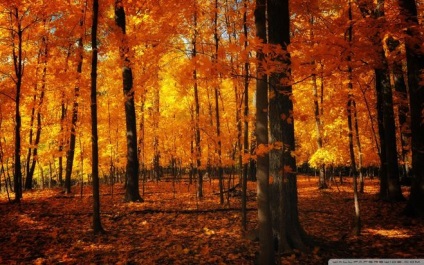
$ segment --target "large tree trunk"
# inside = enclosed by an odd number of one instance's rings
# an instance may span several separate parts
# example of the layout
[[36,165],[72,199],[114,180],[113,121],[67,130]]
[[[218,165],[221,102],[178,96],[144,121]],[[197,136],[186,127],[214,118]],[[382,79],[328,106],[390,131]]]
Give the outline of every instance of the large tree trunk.
[[[373,36],[374,44],[377,48],[380,59],[380,63],[375,69],[377,101],[379,133],[381,146],[380,159],[381,168],[380,173],[380,197],[385,200],[395,201],[404,200],[403,196],[401,192],[399,178],[399,171],[396,144],[396,132],[393,105],[392,89],[387,61],[383,47],[382,37],[378,31]],[[374,27],[378,28],[383,28],[385,23],[384,0],[379,0],[376,5],[364,2],[359,5],[363,18],[371,14],[374,19],[375,23]]]
[[399,4],[408,24],[406,40],[406,50],[407,62],[408,80],[411,120],[411,130],[412,136],[411,140],[412,152],[412,163],[413,179],[410,196],[408,202],[405,213],[412,216],[424,216],[424,187],[424,125],[422,113],[423,112],[424,96],[423,74],[424,70],[424,55],[420,47],[416,43],[422,43],[421,35],[418,28],[417,9],[415,0],[399,0]]
[[377,101],[379,125],[379,129],[381,152],[381,165],[384,169],[381,171],[382,175],[380,177],[380,197],[385,200],[395,201],[402,200],[403,196],[401,192],[399,178],[399,172],[396,145],[396,136],[394,120],[393,103],[390,81],[387,66],[382,69],[375,69],[376,81]]
[[403,66],[401,61],[397,61],[395,58],[401,54],[400,47],[400,42],[392,37],[386,39],[386,44],[394,59],[392,67],[392,71],[396,96],[397,99],[398,111],[399,129],[401,145],[401,157],[403,164],[403,172],[401,178],[401,182],[409,177],[409,173],[411,164],[409,157],[411,156],[411,149],[410,145],[411,141],[411,129],[410,122],[411,124],[410,115],[408,93],[406,83],[404,76]]
[[290,27],[288,1],[280,1],[270,0],[267,7],[268,15],[269,44],[282,48],[283,54],[278,54],[273,58],[271,58],[273,63],[279,71],[275,71],[271,74],[270,81],[269,114],[271,142],[273,148],[270,154],[270,168],[273,179],[272,188],[272,198],[271,205],[274,233],[277,235],[279,252],[289,252],[294,249],[307,250],[306,235],[300,224],[298,215],[296,173],[296,163],[293,153],[295,149],[292,91],[290,80],[290,55],[286,48],[290,42]]
[[133,78],[130,59],[127,55],[130,51],[128,42],[126,36],[126,28],[125,13],[122,1],[120,0],[115,0],[115,23],[120,28],[121,44],[119,49],[122,66],[123,88],[125,103],[126,128],[127,144],[127,154],[126,177],[126,185],[125,200],[134,202],[137,201],[143,201],[139,193],[139,163],[137,155],[137,141],[136,120],[134,99]]
[[[256,132],[257,146],[256,150],[257,160],[257,169],[256,173],[257,183],[258,222],[258,228],[260,251],[258,261],[259,265],[267,265],[274,264],[274,254],[271,213],[269,203],[269,156],[267,151],[268,141],[268,99],[267,76],[264,72],[264,55],[261,47],[257,51],[258,64],[257,69],[256,100]],[[256,0],[255,18],[256,30],[256,36],[266,44],[266,4],[265,0]]]
[[104,233],[101,223],[100,214],[100,202],[99,179],[99,172],[98,143],[97,116],[97,63],[98,59],[97,40],[98,12],[99,5],[98,4],[98,0],[93,0],[93,17],[91,37],[92,47],[92,54],[91,87],[91,100],[90,104],[92,123],[92,129],[91,133],[92,143],[92,169],[93,191],[93,228],[94,234]]

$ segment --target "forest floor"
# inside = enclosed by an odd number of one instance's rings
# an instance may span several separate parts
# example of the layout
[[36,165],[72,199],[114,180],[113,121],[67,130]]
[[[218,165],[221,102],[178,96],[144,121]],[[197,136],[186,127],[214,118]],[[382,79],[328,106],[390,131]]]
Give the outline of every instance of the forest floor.
[[[0,194],[0,264],[253,264],[259,244],[241,236],[240,196],[230,197],[230,203],[220,207],[217,182],[204,182],[204,199],[196,200],[195,186],[186,183],[158,182],[146,182],[143,203],[124,203],[122,184],[101,186],[101,218],[105,234],[94,236],[91,229],[92,217],[92,204],[91,187],[85,187],[81,196],[79,186],[73,186],[73,195],[62,194],[60,188],[24,192],[21,204],[9,204],[6,194]],[[296,252],[281,258],[281,264],[326,264],[330,258],[424,258],[424,222],[419,219],[412,219],[401,215],[405,202],[389,203],[377,201],[378,181],[366,179],[364,192],[359,199],[363,225],[361,236],[353,236],[352,231],[354,209],[351,183],[347,177],[344,184],[332,185],[331,189],[317,190],[317,179],[313,177],[299,176],[298,183],[300,219],[304,228],[315,242],[309,253]],[[248,212],[249,228],[254,230],[257,216],[255,191],[256,182],[249,184]],[[404,194],[409,195],[408,189],[404,188]]]

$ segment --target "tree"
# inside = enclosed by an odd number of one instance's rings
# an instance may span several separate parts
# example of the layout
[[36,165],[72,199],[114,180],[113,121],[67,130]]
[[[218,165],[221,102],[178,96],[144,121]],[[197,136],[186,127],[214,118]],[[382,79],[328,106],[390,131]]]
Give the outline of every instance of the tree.
[[[45,94],[46,84],[47,67],[48,55],[48,39],[46,35],[43,35],[41,41],[38,57],[37,67],[36,72],[36,77],[38,73],[38,64],[42,63],[43,67],[41,81],[41,89],[40,93],[37,88],[38,88],[38,80],[36,80],[35,89],[33,98],[33,102],[34,106],[32,107],[30,123],[29,145],[26,164],[26,172],[25,189],[28,190],[32,189],[33,179],[34,172],[38,157],[38,145],[40,141],[42,127],[41,116],[41,107],[42,109]],[[35,116],[35,110],[37,112],[36,134],[33,142],[33,128]],[[46,30],[46,21],[44,21],[44,30]],[[38,105],[37,102],[37,97],[38,91],[39,93]],[[30,160],[32,155],[32,161]]]
[[406,48],[407,70],[409,93],[409,100],[411,116],[411,135],[413,182],[411,188],[411,192],[405,212],[407,215],[424,216],[424,186],[424,124],[423,120],[424,96],[424,84],[423,80],[424,66],[424,54],[419,43],[423,43],[420,31],[420,27],[418,21],[417,3],[413,0],[399,0],[398,2],[401,8],[401,11],[405,18],[405,23],[407,24],[406,39]]
[[[256,100],[256,132],[257,146],[256,150],[257,160],[257,169],[256,173],[257,183],[258,222],[258,228],[260,251],[258,259],[259,264],[264,265],[274,264],[274,253],[272,231],[272,223],[269,202],[269,158],[267,149],[268,145],[268,97],[267,76],[264,70],[265,63],[264,58],[264,52],[260,46],[257,51],[258,66],[257,67]],[[256,35],[264,45],[266,42],[266,0],[256,0],[255,17]]]
[[[396,144],[396,132],[393,105],[392,87],[390,83],[390,79],[389,70],[386,57],[383,48],[383,43],[381,33],[378,31],[374,33],[374,43],[378,50],[379,63],[374,70],[376,79],[376,87],[378,111],[380,143],[381,149],[381,167],[385,167],[382,171],[380,190],[380,195],[382,199],[396,201],[404,199],[400,188],[398,162]],[[373,9],[369,8],[367,9],[362,5],[362,12],[364,16],[369,13],[373,14],[374,21],[377,21],[378,28],[382,28],[381,24],[385,22],[384,11],[384,4],[379,4]]]
[[[244,96],[243,113],[243,118],[244,122],[243,129],[243,156],[247,157],[250,153],[249,146],[249,124],[248,120],[249,110],[249,64],[249,58],[250,57],[246,56],[246,60],[244,64],[244,91],[243,98]],[[247,224],[247,213],[246,209],[247,207],[247,185],[248,171],[249,163],[244,161],[242,172],[242,226],[243,230],[246,230]],[[245,10],[243,14],[243,35],[245,39],[244,44],[244,50],[247,51],[248,45],[248,37],[247,14],[247,0],[243,1]]]
[[98,150],[97,111],[97,64],[98,60],[97,37],[98,20],[99,6],[98,0],[93,0],[93,11],[91,39],[92,52],[91,73],[91,94],[90,98],[91,100],[90,104],[92,123],[91,121],[92,129],[91,127],[92,149],[92,177],[93,185],[92,183],[93,195],[93,230],[95,234],[103,233],[104,229],[102,228],[100,216],[100,202],[99,179],[99,154]]
[[77,40],[78,47],[77,48],[77,70],[76,68],[77,76],[75,82],[73,101],[72,107],[71,120],[71,124],[69,138],[69,146],[66,155],[65,183],[65,193],[71,193],[71,178],[73,167],[75,152],[76,140],[77,128],[79,105],[80,90],[81,84],[81,80],[83,61],[84,45],[83,41],[84,27],[85,22],[84,20],[86,9],[87,2],[86,1],[81,10],[82,14],[80,19],[79,24],[80,35]]
[[30,27],[39,21],[36,12],[32,10],[33,5],[26,3],[17,3],[6,3],[1,5],[8,20],[8,25],[1,28],[6,30],[10,35],[12,51],[12,56],[11,56],[14,72],[13,71],[14,76],[8,74],[11,78],[15,86],[15,109],[14,111],[15,115],[14,140],[15,144],[14,149],[14,173],[13,178],[14,182],[15,202],[19,203],[22,196],[22,191],[21,150],[21,130],[22,126],[21,105],[21,97],[24,72],[26,58],[26,54],[23,47],[25,43],[25,32],[29,30]]
[[[348,94],[347,111],[348,131],[349,143],[350,165],[350,169],[352,173],[353,177],[354,206],[355,212],[354,234],[360,235],[361,229],[361,224],[359,203],[357,185],[357,170],[355,156],[354,152],[353,131],[353,122],[355,122],[355,129],[357,128],[356,113],[356,102],[352,91],[353,89],[353,79],[352,72],[353,74],[352,63],[352,55],[351,53],[353,37],[353,23],[352,6],[352,2],[349,0],[348,13],[349,24],[348,31],[348,43],[350,51],[347,57],[348,67]],[[358,134],[357,130],[355,134]]]
[[214,69],[216,77],[216,81],[217,83],[214,88],[215,109],[216,127],[217,142],[218,164],[218,177],[219,181],[220,199],[220,204],[224,204],[223,187],[223,177],[222,154],[222,149],[220,117],[219,102],[219,82],[218,61],[219,38],[218,33],[218,0],[215,0],[214,23],[214,29],[215,51],[213,56],[213,60],[215,65],[215,69]]
[[194,60],[194,68],[192,74],[193,78],[194,98],[195,111],[194,116],[194,138],[195,148],[193,149],[194,155],[195,164],[194,171],[194,175],[197,176],[197,195],[199,198],[203,197],[203,178],[202,173],[200,169],[201,165],[201,153],[200,122],[200,109],[198,87],[198,83],[197,58],[197,40],[198,30],[197,19],[198,15],[197,4],[197,0],[194,0],[194,12],[193,16],[194,32],[192,42],[192,57]]
[[290,83],[290,55],[287,49],[290,42],[290,17],[288,5],[288,1],[277,1],[269,0],[267,4],[269,43],[274,50],[271,58],[272,70],[270,78],[270,89],[269,114],[271,143],[272,149],[270,155],[270,167],[272,171],[273,180],[272,187],[272,199],[271,204],[274,230],[278,236],[278,246],[280,252],[290,251],[294,248],[302,250],[306,250],[306,236],[299,222],[297,200],[296,167],[296,162],[293,154],[295,150],[294,123],[292,93],[292,87]]
[[127,143],[127,154],[126,177],[126,187],[125,200],[134,202],[137,201],[143,201],[139,193],[139,163],[137,155],[137,139],[136,120],[134,99],[133,78],[130,59],[128,55],[130,51],[129,45],[126,36],[126,29],[125,12],[122,0],[115,0],[115,22],[120,30],[121,43],[119,49],[122,66],[123,88],[125,100],[126,131]]

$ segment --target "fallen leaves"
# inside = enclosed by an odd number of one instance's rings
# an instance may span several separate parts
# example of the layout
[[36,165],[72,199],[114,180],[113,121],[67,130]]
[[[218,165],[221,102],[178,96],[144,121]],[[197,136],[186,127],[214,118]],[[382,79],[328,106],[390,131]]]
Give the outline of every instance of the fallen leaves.
[[[0,197],[0,264],[79,264],[83,263],[106,264],[253,264],[258,247],[257,242],[241,237],[240,224],[239,197],[231,198],[231,208],[223,208],[219,205],[218,186],[216,180],[205,184],[205,197],[200,200],[195,198],[195,189],[183,182],[175,184],[176,189],[175,198],[171,182],[147,182],[145,188],[144,203],[123,203],[123,194],[107,194],[111,190],[106,186],[102,187],[101,205],[102,221],[107,233],[99,236],[93,236],[91,228],[91,212],[92,206],[91,187],[87,187],[82,196],[58,196],[60,189],[24,193],[22,205],[8,204],[6,196]],[[345,184],[325,190],[316,189],[317,178],[298,177],[300,218],[305,231],[314,238],[315,244],[309,253],[294,252],[280,258],[282,264],[326,264],[328,259],[353,257],[362,258],[422,258],[423,248],[423,224],[399,215],[405,203],[388,204],[375,200],[378,189],[378,182],[366,180],[365,193],[360,195],[361,212],[364,229],[361,237],[353,237],[350,232],[352,226],[353,206],[351,188],[351,184],[347,178]],[[248,204],[249,229],[256,228],[256,203],[254,193],[256,183],[249,183],[249,196]]]

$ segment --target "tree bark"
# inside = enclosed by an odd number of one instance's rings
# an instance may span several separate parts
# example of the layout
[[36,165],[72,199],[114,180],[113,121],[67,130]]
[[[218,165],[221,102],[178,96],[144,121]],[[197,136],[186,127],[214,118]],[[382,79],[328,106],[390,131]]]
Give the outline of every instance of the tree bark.
[[197,176],[197,196],[202,199],[203,195],[203,178],[202,173],[200,169],[201,165],[201,151],[200,140],[201,142],[200,133],[200,109],[198,92],[197,61],[196,63],[197,49],[197,0],[194,0],[194,13],[193,17],[194,21],[194,34],[192,42],[193,47],[192,48],[192,57],[195,61],[194,64],[195,64],[193,72],[194,101],[195,107],[194,127],[195,149],[194,151],[196,163],[195,165],[194,172],[195,176]]
[[138,201],[142,202],[143,200],[140,195],[139,190],[139,163],[137,155],[137,141],[136,120],[134,99],[133,78],[130,59],[128,56],[129,51],[130,51],[128,42],[126,36],[125,12],[122,0],[115,0],[115,23],[120,29],[121,38],[120,55],[122,65],[123,89],[125,100],[126,131],[127,141],[127,148],[126,183],[125,201]]
[[215,0],[214,32],[215,50],[214,56],[213,58],[215,66],[215,75],[217,83],[214,88],[215,109],[216,127],[217,143],[218,165],[218,175],[220,195],[220,205],[224,204],[223,183],[222,153],[221,133],[220,122],[219,99],[219,83],[218,60],[218,50],[219,46],[218,27],[218,0]]
[[399,0],[399,4],[408,25],[406,41],[407,73],[408,77],[409,97],[411,117],[411,128],[412,164],[413,178],[409,200],[405,209],[405,213],[412,216],[424,216],[424,186],[424,125],[422,113],[423,113],[424,95],[423,75],[424,69],[424,56],[421,47],[418,43],[422,43],[422,38],[418,29],[419,25],[417,15],[417,3],[413,0]]
[[391,68],[393,76],[394,82],[394,86],[397,100],[398,110],[399,128],[401,147],[401,156],[403,164],[403,172],[401,178],[401,182],[409,178],[409,174],[411,163],[410,159],[411,153],[411,146],[410,148],[411,140],[411,128],[410,123],[411,123],[408,97],[408,93],[406,83],[404,76],[403,66],[401,62],[397,61],[397,56],[401,53],[399,49],[400,41],[396,40],[392,37],[390,37],[386,40],[386,44],[390,52],[393,54],[394,58],[393,64]]
[[98,11],[99,7],[98,0],[93,0],[93,17],[91,37],[92,49],[91,92],[90,100],[91,99],[90,105],[92,122],[91,139],[92,137],[92,164],[93,196],[93,228],[94,234],[104,233],[104,229],[102,228],[100,214],[100,202],[99,179],[99,172],[98,141],[97,118],[97,64],[98,58],[97,41]]
[[[33,181],[33,177],[35,169],[36,164],[38,159],[37,154],[38,156],[38,145],[40,141],[42,128],[41,111],[43,104],[45,92],[46,82],[47,66],[48,54],[48,50],[47,37],[43,35],[42,40],[42,46],[44,47],[44,51],[42,51],[43,65],[43,71],[41,79],[42,84],[41,85],[41,89],[37,107],[37,118],[36,133],[34,142],[30,141],[30,144],[33,145],[29,150],[29,154],[30,154],[32,148],[32,160],[30,163],[30,156],[28,154],[27,167],[27,173],[25,183],[25,189],[28,190],[32,189]],[[32,134],[29,139],[32,140]]]
[[349,142],[350,166],[353,177],[354,207],[355,211],[354,224],[354,233],[359,236],[361,232],[361,223],[359,203],[358,197],[357,182],[357,170],[355,156],[354,152],[353,131],[353,125],[352,118],[356,110],[356,105],[353,93],[353,70],[351,65],[352,59],[351,54],[353,34],[353,27],[352,6],[352,2],[349,0],[348,19],[349,19],[348,38],[348,43],[350,51],[347,57],[348,69],[348,97],[347,110],[348,132]]
[[[15,108],[15,135],[14,172],[14,187],[15,197],[14,201],[19,203],[22,196],[22,183],[21,160],[21,128],[22,124],[20,110],[20,102],[22,81],[24,68],[23,55],[23,51],[22,47],[23,43],[23,34],[24,30],[22,27],[19,14],[19,10],[16,6],[11,12],[11,16],[16,20],[17,24],[17,29],[12,31],[13,45],[13,60],[15,71],[16,79],[15,83],[16,87]],[[17,34],[18,40],[18,46],[16,52],[16,47],[14,42],[15,34]]]
[[[259,243],[260,251],[258,259],[258,263],[262,265],[269,265],[275,263],[272,231],[272,226],[271,213],[269,203],[269,155],[267,150],[268,144],[268,99],[267,76],[264,70],[265,57],[261,46],[257,51],[258,64],[257,69],[256,100],[256,114],[257,164],[256,179],[257,177],[257,192],[258,214],[258,223]],[[265,45],[266,41],[266,0],[256,0],[255,17],[256,35]],[[259,153],[259,150],[266,150]]]
[[[84,46],[83,43],[83,36],[80,36],[77,41],[78,45],[77,52],[77,76],[76,83],[74,89],[74,94],[72,108],[70,133],[69,138],[69,146],[66,153],[65,183],[64,189],[66,193],[71,193],[71,177],[72,173],[75,154],[76,138],[77,131],[78,111],[79,107],[80,85],[82,71]],[[82,13],[79,25],[81,32],[83,32],[84,20],[86,9],[82,7]]]
[[270,169],[272,173],[273,181],[271,185],[272,191],[271,209],[272,213],[274,234],[277,234],[278,244],[278,249],[280,253],[293,251],[291,249],[299,249],[303,251],[307,249],[307,239],[304,231],[300,224],[298,215],[296,173],[296,163],[293,153],[295,149],[294,127],[292,93],[292,87],[290,83],[291,65],[290,55],[287,48],[290,43],[290,25],[288,1],[283,1],[269,0],[267,5],[268,17],[268,30],[269,42],[274,48],[281,48],[283,54],[278,54],[278,49],[271,58],[271,62],[276,70],[272,72],[270,78],[269,115],[271,141],[273,148],[270,154]]
[[[244,64],[244,90],[243,119],[244,123],[243,128],[243,155],[247,157],[250,153],[249,144],[249,120],[248,118],[249,112],[249,58],[248,55]],[[246,212],[247,204],[247,184],[249,163],[245,162],[242,166],[243,166],[242,177],[242,229],[245,231],[247,227],[247,210]],[[245,10],[243,14],[243,33],[245,38],[244,45],[244,49],[247,54],[248,43],[247,12],[247,8],[248,0],[244,0],[244,6]]]
[[[396,144],[396,132],[393,105],[392,87],[390,83],[390,78],[388,65],[383,46],[382,37],[378,31],[374,35],[374,44],[378,50],[378,55],[380,58],[380,62],[374,70],[376,78],[377,108],[378,108],[379,131],[381,147],[380,158],[381,169],[380,174],[380,197],[385,200],[396,201],[403,200],[404,198],[401,192],[399,178],[399,171]],[[378,28],[382,28],[385,22],[384,18],[385,14],[384,9],[384,0],[378,0],[377,5],[369,6],[369,3],[364,2],[359,5],[361,12],[364,17],[371,13]]]

